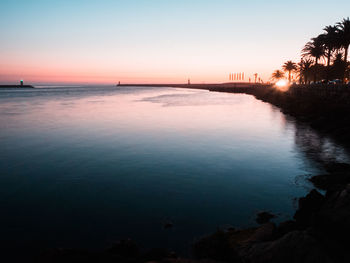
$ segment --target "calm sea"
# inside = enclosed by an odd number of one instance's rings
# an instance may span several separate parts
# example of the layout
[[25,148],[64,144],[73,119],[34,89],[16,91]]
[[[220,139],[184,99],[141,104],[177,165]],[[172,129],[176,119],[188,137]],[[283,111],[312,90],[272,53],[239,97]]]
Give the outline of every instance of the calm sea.
[[[302,196],[311,186],[305,181],[305,175],[318,173],[320,169],[312,157],[347,159],[344,150],[327,138],[321,137],[310,129],[297,124],[274,107],[251,96],[240,94],[213,93],[202,90],[142,87],[43,87],[32,90],[0,90],[0,240],[5,248],[31,247],[35,248],[56,247],[79,248],[104,247],[121,238],[132,238],[144,247],[168,247],[184,254],[195,239],[228,225],[236,227],[254,226],[254,214],[264,209],[278,214],[278,221],[290,218],[295,208],[295,198]],[[163,229],[163,222],[173,221],[173,229]]]

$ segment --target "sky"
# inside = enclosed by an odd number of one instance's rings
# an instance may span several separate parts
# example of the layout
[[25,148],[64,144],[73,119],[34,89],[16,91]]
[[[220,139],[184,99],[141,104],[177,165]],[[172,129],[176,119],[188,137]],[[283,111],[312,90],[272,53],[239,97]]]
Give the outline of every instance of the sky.
[[322,33],[323,26],[332,25],[350,15],[350,1],[346,0],[323,1],[305,0],[283,1],[267,0],[263,1],[251,0],[244,1],[224,0],[35,0],[0,0],[0,83],[17,83],[21,79],[31,84],[114,84],[120,81],[124,83],[186,83],[190,77],[192,83],[205,83],[228,82],[230,73],[244,72],[247,80],[256,73],[266,81],[274,70],[279,69],[286,60],[299,61],[301,48],[310,38]]

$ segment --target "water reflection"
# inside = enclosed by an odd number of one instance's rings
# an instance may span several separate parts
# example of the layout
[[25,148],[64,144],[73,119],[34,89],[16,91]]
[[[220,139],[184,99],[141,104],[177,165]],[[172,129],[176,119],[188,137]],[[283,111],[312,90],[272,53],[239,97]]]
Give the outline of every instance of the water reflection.
[[349,152],[343,147],[339,145],[333,140],[331,138],[319,133],[315,132],[310,126],[296,122],[295,125],[295,143],[299,150],[306,156],[307,160],[313,162],[321,168],[326,164],[336,162],[342,162],[349,163]]

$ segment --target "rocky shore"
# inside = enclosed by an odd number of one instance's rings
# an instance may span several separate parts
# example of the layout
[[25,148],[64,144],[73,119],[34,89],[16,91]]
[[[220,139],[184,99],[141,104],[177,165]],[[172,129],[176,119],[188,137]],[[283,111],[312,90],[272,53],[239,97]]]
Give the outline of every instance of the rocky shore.
[[[254,263],[271,262],[349,262],[350,258],[350,252],[349,248],[350,240],[350,165],[346,164],[329,164],[326,168],[328,174],[312,177],[310,180],[314,182],[322,181],[322,187],[327,191],[324,195],[316,190],[312,190],[307,196],[299,199],[299,207],[294,216],[293,219],[276,225],[273,223],[266,223],[257,228],[238,230],[219,231],[212,235],[203,239],[194,245],[194,254],[199,258],[210,258],[218,261],[233,262],[250,262]],[[332,178],[330,183],[325,183],[325,178]]]

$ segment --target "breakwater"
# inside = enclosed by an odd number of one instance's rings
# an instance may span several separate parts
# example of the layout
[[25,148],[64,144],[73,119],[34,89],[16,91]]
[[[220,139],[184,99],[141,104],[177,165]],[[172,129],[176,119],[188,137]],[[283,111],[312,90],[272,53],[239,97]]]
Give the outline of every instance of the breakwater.
[[30,88],[34,88],[34,86],[30,85],[0,85],[0,88],[7,89],[17,89]]

